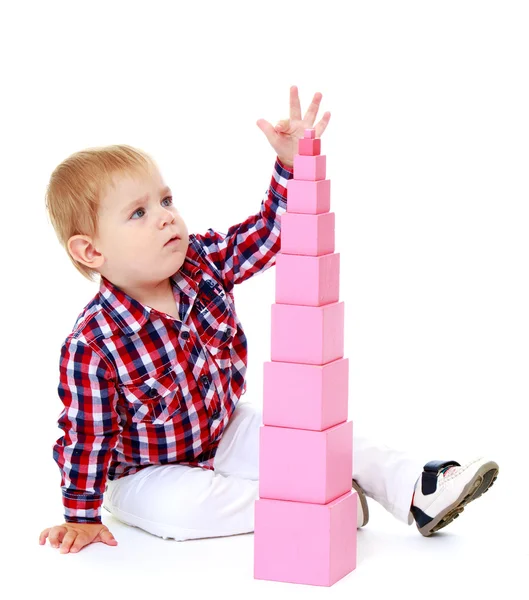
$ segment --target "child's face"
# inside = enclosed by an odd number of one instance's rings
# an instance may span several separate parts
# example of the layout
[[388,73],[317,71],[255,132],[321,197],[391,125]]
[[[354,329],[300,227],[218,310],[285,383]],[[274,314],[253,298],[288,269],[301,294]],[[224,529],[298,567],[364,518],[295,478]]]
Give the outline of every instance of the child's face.
[[[74,248],[84,250],[84,256],[89,262],[84,262],[118,286],[122,287],[155,285],[177,272],[185,260],[189,239],[186,225],[173,204],[171,192],[154,166],[148,174],[118,175],[114,177],[114,184],[100,200],[98,215],[98,233],[92,240],[87,236],[72,236],[92,242],[84,244],[81,239],[76,245],[70,245],[70,251]],[[167,243],[174,235],[180,238],[175,242]]]

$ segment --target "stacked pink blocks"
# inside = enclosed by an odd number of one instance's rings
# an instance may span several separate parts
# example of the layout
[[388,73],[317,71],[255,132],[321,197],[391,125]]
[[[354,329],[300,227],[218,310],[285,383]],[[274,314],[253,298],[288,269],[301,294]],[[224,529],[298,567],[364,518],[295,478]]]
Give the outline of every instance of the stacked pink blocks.
[[356,568],[357,493],[352,489],[352,422],[347,420],[348,404],[348,359],[344,358],[344,303],[339,301],[339,254],[334,252],[335,216],[330,210],[330,180],[326,179],[326,156],[321,154],[321,140],[315,138],[315,129],[307,129],[294,159],[294,177],[288,181],[287,208],[281,219],[281,249],[276,258],[276,302],[272,306],[271,361],[264,364],[263,424],[260,433],[259,498],[255,503],[254,578],[259,579],[329,586]]

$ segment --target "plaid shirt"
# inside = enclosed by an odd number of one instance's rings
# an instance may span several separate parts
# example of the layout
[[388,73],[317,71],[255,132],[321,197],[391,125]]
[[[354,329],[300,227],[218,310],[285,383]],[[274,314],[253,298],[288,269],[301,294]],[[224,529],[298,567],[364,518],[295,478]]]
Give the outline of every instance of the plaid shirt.
[[262,202],[259,213],[232,227],[225,234],[209,229],[205,235],[190,234],[187,254],[182,266],[171,278],[174,297],[180,320],[139,303],[102,276],[99,291],[83,310],[61,348],[59,395],[64,405],[57,424],[64,433],[53,446],[53,456],[61,471],[61,484],[66,522],[100,523],[105,482],[134,473],[147,466],[177,463],[213,469],[213,461],[219,442],[239,399],[246,390],[247,340],[234,307],[233,286],[274,265],[280,246],[280,215],[286,211],[286,184],[293,172],[276,158],[271,183]]

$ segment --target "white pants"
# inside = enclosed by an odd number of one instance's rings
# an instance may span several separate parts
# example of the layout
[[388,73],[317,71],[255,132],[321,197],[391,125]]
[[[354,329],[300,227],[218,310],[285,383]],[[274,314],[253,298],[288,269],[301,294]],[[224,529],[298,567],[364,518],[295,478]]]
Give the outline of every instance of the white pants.
[[[258,498],[259,430],[262,423],[261,409],[247,401],[240,400],[221,439],[214,461],[214,471],[176,464],[147,467],[135,473],[107,483],[103,507],[119,520],[160,537],[182,540],[233,535],[252,532],[254,528],[254,502]],[[422,471],[423,463],[404,453],[353,434],[353,477],[365,491],[366,495],[376,500],[398,519],[408,524],[413,522],[410,506],[415,484]]]

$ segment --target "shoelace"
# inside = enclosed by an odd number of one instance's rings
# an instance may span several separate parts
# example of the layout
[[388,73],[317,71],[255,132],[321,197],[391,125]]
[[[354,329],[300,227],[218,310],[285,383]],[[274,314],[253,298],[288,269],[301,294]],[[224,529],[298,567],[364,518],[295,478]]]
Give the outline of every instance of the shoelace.
[[457,468],[453,466],[449,466],[451,467],[446,467],[440,472],[442,473],[444,477],[446,477],[450,470],[455,469]]

